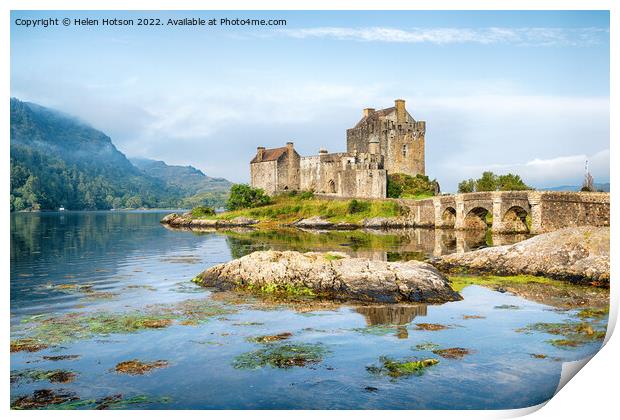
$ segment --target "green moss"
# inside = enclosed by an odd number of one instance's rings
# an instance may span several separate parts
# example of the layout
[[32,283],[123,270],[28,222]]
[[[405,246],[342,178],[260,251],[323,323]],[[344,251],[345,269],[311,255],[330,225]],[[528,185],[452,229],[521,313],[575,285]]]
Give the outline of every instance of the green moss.
[[459,292],[469,285],[476,285],[488,287],[502,286],[506,286],[535,283],[538,284],[555,285],[562,284],[559,280],[550,279],[545,277],[528,275],[505,276],[487,275],[483,276],[473,275],[450,275],[449,279],[454,290]]
[[331,260],[329,261],[335,260],[339,260],[344,258],[343,256],[339,255],[329,254],[325,254],[324,257],[327,260]]
[[316,295],[312,289],[302,285],[281,284],[271,283],[266,283],[259,285],[250,284],[244,285],[238,285],[239,289],[262,295],[267,295],[281,299],[288,300],[286,299],[305,298],[314,298]]
[[294,343],[292,344],[269,344],[258,350],[242,354],[236,358],[233,363],[233,367],[237,369],[257,369],[267,367],[280,368],[287,369],[293,367],[303,367],[309,365],[320,363],[329,351],[321,344]]
[[385,356],[381,356],[379,360],[381,364],[380,366],[372,365],[366,368],[370,373],[389,376],[393,378],[398,378],[403,376],[420,375],[429,367],[439,363],[438,359],[410,360],[405,360],[403,361],[395,360]]

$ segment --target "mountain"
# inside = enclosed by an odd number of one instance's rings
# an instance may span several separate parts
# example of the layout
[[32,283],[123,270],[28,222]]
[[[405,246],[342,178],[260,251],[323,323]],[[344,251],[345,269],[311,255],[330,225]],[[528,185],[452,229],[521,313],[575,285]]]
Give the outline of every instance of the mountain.
[[[569,185],[564,185],[560,186],[542,188],[538,188],[541,190],[548,191],[579,191],[581,188],[581,186]],[[606,192],[610,192],[610,182],[606,183],[593,183],[594,187],[597,191]]]
[[162,161],[140,158],[130,158],[131,163],[148,175],[163,181],[167,184],[171,186],[179,189],[187,195],[193,195],[203,192],[228,191],[233,184],[224,178],[216,178],[207,176],[201,171],[191,166],[187,166],[169,165]]
[[150,175],[132,164],[114,145],[108,136],[72,116],[35,104],[10,98],[10,116],[11,210],[36,209],[55,209],[62,207],[72,210],[151,207],[176,207],[184,205],[188,197],[196,193],[168,182],[160,177]]

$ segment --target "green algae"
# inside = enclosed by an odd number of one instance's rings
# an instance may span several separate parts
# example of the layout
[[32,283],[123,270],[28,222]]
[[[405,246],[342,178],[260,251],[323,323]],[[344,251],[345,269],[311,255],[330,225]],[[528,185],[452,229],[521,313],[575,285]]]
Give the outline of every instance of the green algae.
[[325,346],[319,343],[314,344],[304,343],[292,343],[288,344],[267,344],[261,349],[243,354],[234,359],[233,366],[236,369],[257,369],[267,367],[286,369],[294,367],[303,367],[320,363],[328,352]]
[[504,285],[529,284],[534,283],[548,285],[554,285],[561,284],[561,281],[552,279],[546,277],[529,275],[500,276],[494,275],[485,275],[481,276],[473,275],[453,275],[448,277],[452,287],[455,291],[459,292],[466,287],[470,285],[476,285],[488,287],[492,287]]
[[117,364],[114,369],[115,372],[124,374],[133,375],[143,375],[155,369],[159,369],[163,368],[168,367],[169,363],[165,360],[159,360],[152,362],[143,362],[137,359],[132,360],[124,361]]
[[419,323],[414,325],[416,330],[427,331],[437,331],[451,328],[451,327],[440,324],[426,323]]
[[353,328],[352,331],[367,335],[384,336],[398,333],[398,327],[400,327],[396,325],[384,324],[378,324],[376,325],[372,325],[360,328]]
[[453,348],[439,349],[433,350],[433,353],[447,359],[462,359],[463,357],[472,353],[472,351],[464,348],[458,347]]
[[169,305],[154,305],[138,311],[116,313],[112,312],[91,312],[87,313],[73,312],[58,316],[37,317],[34,321],[21,325],[26,329],[21,332],[26,336],[15,339],[11,342],[11,351],[38,351],[48,347],[99,336],[108,336],[114,334],[131,334],[147,330],[160,329],[166,328],[175,324],[190,323],[194,325],[207,322],[214,317],[236,312],[235,310],[207,299],[203,300],[188,300]]
[[431,342],[424,342],[416,345],[413,349],[420,351],[431,351],[435,350],[439,348],[439,345],[435,343]]
[[28,383],[40,381],[48,381],[52,383],[68,383],[73,381],[77,375],[75,372],[59,369],[51,370],[29,369],[24,369],[26,370],[12,371],[11,370],[10,379],[11,384],[24,383]]
[[247,341],[261,344],[274,342],[288,339],[294,335],[289,332],[285,332],[273,335],[268,335],[253,337],[248,338]]
[[26,351],[27,352],[36,352],[48,348],[50,345],[40,341],[40,340],[33,338],[20,338],[10,341],[10,353]]
[[480,286],[501,292],[508,292],[532,301],[564,309],[571,309],[589,307],[597,310],[609,306],[609,289],[576,284],[569,282],[540,276],[524,275],[509,276],[487,275],[449,275],[452,288],[459,292],[466,287],[473,285]]
[[587,308],[583,309],[577,313],[577,317],[581,319],[595,319],[599,320],[607,317],[609,313],[609,307],[604,308]]
[[419,360],[415,359],[397,360],[384,356],[379,357],[380,366],[372,365],[366,367],[367,371],[373,374],[380,375],[386,375],[395,378],[414,375],[421,375],[429,367],[439,363],[438,359],[427,359]]
[[17,410],[32,409],[63,410],[88,409],[102,410],[111,409],[126,409],[135,406],[139,407],[155,403],[161,403],[165,404],[172,401],[170,397],[164,397],[154,398],[147,395],[137,395],[126,397],[121,394],[116,394],[96,399],[81,399],[73,392],[62,390],[39,389],[34,391],[31,395],[24,395],[17,398],[11,403],[11,409]]
[[547,340],[548,343],[554,346],[567,349],[579,347],[594,342],[602,341],[606,334],[606,329],[597,329],[598,325],[594,325],[586,322],[579,322],[570,321],[561,323],[539,323],[531,324],[523,328],[516,329],[516,332],[530,334],[535,332],[539,332],[563,337],[561,338]]

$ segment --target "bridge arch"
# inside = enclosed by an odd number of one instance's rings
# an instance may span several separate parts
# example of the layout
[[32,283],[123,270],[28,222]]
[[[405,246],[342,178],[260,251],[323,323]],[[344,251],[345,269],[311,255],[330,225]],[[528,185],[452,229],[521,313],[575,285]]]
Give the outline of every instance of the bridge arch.
[[447,206],[443,211],[441,217],[442,227],[453,228],[455,227],[457,213],[455,208],[451,206]]
[[529,233],[530,229],[530,223],[528,220],[530,213],[529,208],[527,209],[521,206],[517,205],[513,205],[506,210],[503,215],[502,220],[502,230],[511,232],[516,233]]
[[465,214],[463,228],[466,230],[484,230],[490,226],[489,219],[492,215],[492,211],[482,206],[477,206],[472,208]]

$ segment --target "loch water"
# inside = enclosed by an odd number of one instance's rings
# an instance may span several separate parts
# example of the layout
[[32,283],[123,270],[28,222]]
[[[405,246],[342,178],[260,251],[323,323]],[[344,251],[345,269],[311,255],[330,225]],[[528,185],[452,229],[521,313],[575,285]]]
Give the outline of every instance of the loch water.
[[[262,299],[216,292],[195,285],[190,280],[207,267],[262,249],[313,251],[342,251],[354,256],[393,261],[417,259],[518,241],[524,237],[496,237],[484,232],[466,233],[444,230],[414,229],[398,231],[307,232],[294,230],[263,231],[243,230],[199,232],[166,228],[158,223],[165,213],[154,211],[116,212],[75,212],[19,213],[11,215],[11,338],[15,341],[35,338],[44,348],[11,353],[11,402],[22,401],[40,389],[67,396],[64,403],[39,408],[210,409],[502,409],[526,407],[547,401],[555,392],[564,362],[581,359],[597,352],[603,340],[586,341],[574,346],[553,345],[559,335],[527,326],[542,323],[585,322],[579,315],[581,294],[584,302],[605,300],[607,291],[565,284],[534,293],[516,293],[474,282],[460,289],[463,300],[439,305],[392,305],[378,306],[265,303]],[[314,360],[283,366],[248,362],[282,345],[321,349]],[[391,376],[380,372],[384,358],[403,361],[435,358],[440,362],[413,375]],[[135,360],[143,362],[166,361],[158,368],[142,374],[127,374],[116,370],[118,363]],[[72,381],[54,381],[40,374],[56,370],[72,372]],[[459,358],[441,357],[432,350],[462,348],[469,353]],[[286,340],[270,343],[257,342],[256,337],[290,333]],[[134,320],[144,314],[157,313],[161,326]],[[436,331],[421,329],[419,324],[439,324],[447,328]],[[594,328],[605,328],[606,319],[590,320]],[[557,304],[570,294],[572,305]],[[130,328],[125,314],[134,317]]]

